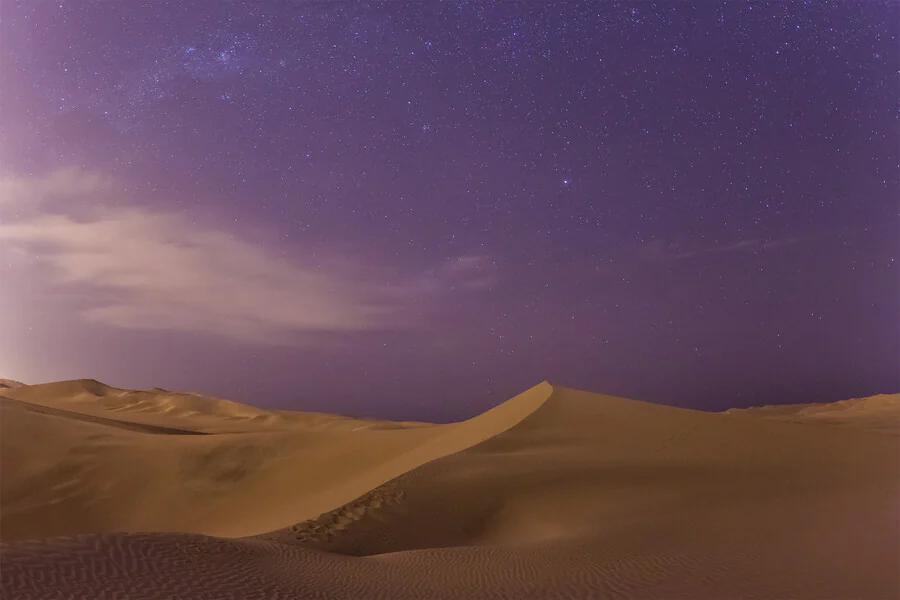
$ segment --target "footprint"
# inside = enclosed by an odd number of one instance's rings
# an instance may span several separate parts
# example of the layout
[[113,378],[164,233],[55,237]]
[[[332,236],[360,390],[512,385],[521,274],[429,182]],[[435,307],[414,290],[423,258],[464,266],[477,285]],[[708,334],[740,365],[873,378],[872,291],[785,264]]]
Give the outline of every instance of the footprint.
[[353,501],[341,507],[312,519],[295,524],[290,529],[296,540],[306,542],[331,541],[335,535],[348,529],[355,522],[360,520],[368,515],[372,515],[379,520],[378,515],[372,513],[382,507],[394,505],[401,503],[405,496],[401,490],[394,491],[381,489],[376,489]]

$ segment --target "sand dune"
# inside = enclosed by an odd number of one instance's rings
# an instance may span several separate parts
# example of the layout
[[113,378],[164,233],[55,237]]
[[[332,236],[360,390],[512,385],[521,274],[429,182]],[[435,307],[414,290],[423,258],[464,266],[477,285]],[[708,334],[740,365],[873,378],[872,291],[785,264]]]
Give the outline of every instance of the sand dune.
[[67,419],[104,425],[120,429],[145,433],[207,435],[206,433],[192,430],[146,424],[135,423],[99,416],[16,400],[7,396],[0,395],[0,405],[5,410],[10,409],[54,416]]
[[[233,421],[234,414],[248,415],[256,408],[200,397],[191,400],[206,410],[175,413],[168,418],[146,408],[154,401],[164,408],[172,405],[171,397],[142,392],[134,393],[141,403],[130,404],[126,392],[86,380],[23,388],[0,405],[0,438],[4,447],[0,457],[0,534],[5,541],[56,535],[116,531],[177,531],[228,536],[249,535],[284,527],[340,505],[421,464],[478,443],[515,424],[530,411],[542,392],[529,392],[467,422],[445,425],[381,426],[382,422],[300,413],[261,414],[271,418]],[[153,433],[207,433],[203,435],[157,435]],[[127,412],[135,404],[146,411]]]
[[9,389],[22,387],[26,384],[13,380],[7,379],[0,379],[0,390],[5,389]]
[[174,422],[181,422],[187,428],[203,431],[241,431],[260,423],[270,425],[282,419],[277,411],[269,411],[227,400],[188,393],[174,393],[158,388],[147,391],[124,390],[105,385],[95,380],[73,380],[36,385],[4,390],[4,395],[13,399],[51,408],[142,424],[169,426]]
[[84,379],[28,386],[17,389],[5,389],[1,392],[9,398],[49,408],[146,425],[173,426],[204,433],[233,433],[253,431],[271,432],[281,429],[294,430],[300,428],[309,430],[322,429],[333,430],[392,429],[431,426],[426,423],[381,421],[374,419],[355,419],[334,414],[293,411],[266,410],[228,400],[192,393],[171,392],[160,388],[149,390],[130,390],[115,388],[94,380]]
[[741,414],[808,424],[842,425],[897,435],[900,435],[900,394],[883,394],[864,398],[857,398],[830,403],[813,403],[755,407],[747,409],[732,409],[725,412],[731,414]]
[[[475,419],[455,424],[356,429],[298,415],[257,422],[258,430],[216,434],[212,418],[227,419],[234,411],[192,410],[168,422],[204,421],[207,435],[174,435],[135,429],[24,408],[21,396],[3,405],[1,532],[5,540],[0,563],[0,594],[4,598],[99,598],[105,590],[123,598],[747,598],[884,599],[900,597],[900,474],[900,437],[854,426],[836,427],[763,418],[759,412],[706,413],[575,391],[543,383]],[[890,398],[861,404],[888,419],[897,406]],[[43,395],[41,406],[67,410],[73,402]],[[112,405],[102,417],[117,418],[124,413]]]

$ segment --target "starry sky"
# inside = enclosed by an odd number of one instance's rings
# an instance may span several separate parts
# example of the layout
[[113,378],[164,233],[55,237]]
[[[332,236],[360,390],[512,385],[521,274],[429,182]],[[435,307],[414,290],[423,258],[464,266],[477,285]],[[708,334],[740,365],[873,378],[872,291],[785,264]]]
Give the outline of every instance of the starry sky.
[[0,376],[31,382],[91,377],[119,387],[191,390],[263,406],[402,419],[445,421],[470,417],[545,379],[562,385],[709,411],[765,403],[828,401],[900,390],[900,292],[898,288],[899,4],[893,1],[445,2],[275,2],[3,0],[0,20]]

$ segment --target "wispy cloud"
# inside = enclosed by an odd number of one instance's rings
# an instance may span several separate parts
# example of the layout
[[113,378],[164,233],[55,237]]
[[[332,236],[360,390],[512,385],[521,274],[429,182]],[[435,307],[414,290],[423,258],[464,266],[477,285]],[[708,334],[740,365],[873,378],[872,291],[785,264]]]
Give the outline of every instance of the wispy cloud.
[[463,289],[489,289],[499,282],[497,263],[486,255],[466,255],[448,259],[442,266],[439,277]]
[[667,262],[684,260],[706,255],[746,252],[754,253],[794,244],[802,240],[801,236],[795,236],[789,238],[770,240],[754,238],[739,240],[724,244],[700,247],[688,247],[664,240],[659,239],[648,242],[643,245],[639,255],[646,260]]
[[499,281],[498,265],[488,256],[480,254],[469,254],[447,259],[419,276],[416,283],[417,287],[432,295],[447,293],[486,290],[491,290]]
[[36,208],[38,204],[44,204],[67,199],[73,200],[96,194],[109,189],[110,180],[97,173],[85,172],[75,168],[68,167],[58,169],[42,177],[33,177],[11,174],[0,176],[0,207],[18,210],[27,210]]
[[[27,216],[0,216],[0,248],[28,250],[45,266],[52,283],[64,289],[88,289],[90,301],[82,316],[93,322],[130,329],[164,329],[208,333],[256,343],[284,343],[296,338],[298,333],[321,331],[342,332],[415,326],[413,306],[421,310],[422,299],[430,295],[415,276],[401,281],[360,276],[372,268],[344,261],[323,268],[318,260],[287,260],[271,248],[245,240],[228,231],[195,224],[182,213],[167,213],[134,206],[125,208],[95,208],[77,216],[60,209]],[[21,178],[0,178],[0,190],[15,190],[15,199],[6,202],[39,204],[48,197],[63,194],[74,199],[99,191],[106,181],[101,177],[69,171],[28,180]],[[456,265],[463,273],[443,272],[441,281],[480,282],[470,274],[473,259],[464,257]]]

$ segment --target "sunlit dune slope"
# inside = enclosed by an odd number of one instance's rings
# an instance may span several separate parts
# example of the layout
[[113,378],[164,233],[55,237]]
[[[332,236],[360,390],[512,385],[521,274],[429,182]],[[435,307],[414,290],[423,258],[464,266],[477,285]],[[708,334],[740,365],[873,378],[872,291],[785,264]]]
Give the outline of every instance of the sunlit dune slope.
[[25,384],[14,380],[6,379],[0,379],[0,390],[17,388],[25,386]]
[[[207,595],[224,598],[654,598],[661,599],[784,598],[876,600],[899,597],[900,438],[852,427],[822,427],[737,414],[709,413],[656,405],[542,384],[477,418],[454,426],[352,433],[385,437],[353,446],[340,437],[342,451],[331,453],[317,480],[307,479],[308,485],[342,490],[307,511],[312,518],[250,538],[226,539],[180,534],[87,536],[6,546],[0,589],[22,598],[40,598],[35,581],[53,581],[76,597],[92,597],[106,589],[134,599]],[[246,485],[225,493],[243,497],[227,511],[237,520],[263,511],[269,495],[302,493],[299,485],[263,488]],[[268,471],[282,473],[303,468],[298,457],[326,451],[327,443],[297,449],[284,442],[269,449],[289,458]],[[390,439],[421,434],[415,449],[385,454],[362,468],[358,451],[372,452]],[[200,444],[233,436],[164,435],[118,432],[129,440],[141,435]],[[191,496],[180,506],[200,519],[210,503]],[[175,484],[158,471],[149,479],[171,494]],[[158,493],[145,500],[143,508],[164,500]],[[64,574],[58,564],[77,565]],[[100,425],[78,422],[82,429]],[[179,463],[170,455],[169,468]]]
[[[466,422],[446,425],[410,424],[406,426],[305,413],[273,413],[222,400],[189,395],[117,390],[91,380],[25,387],[0,399],[0,533],[4,541],[76,533],[130,530],[191,532],[229,536],[247,535],[283,527],[347,501],[423,463],[476,444],[515,424],[549,393],[549,386],[538,388]],[[230,432],[227,426],[237,414],[256,421]]]

